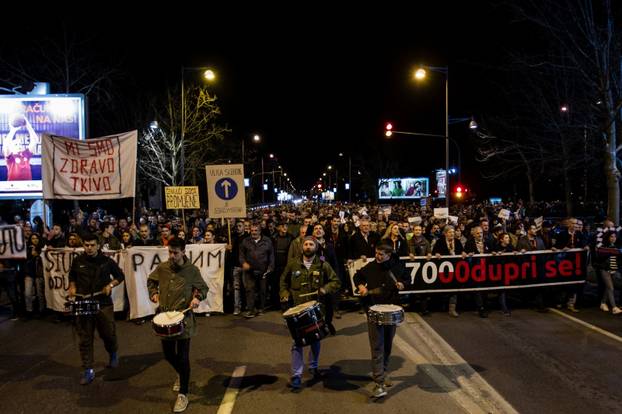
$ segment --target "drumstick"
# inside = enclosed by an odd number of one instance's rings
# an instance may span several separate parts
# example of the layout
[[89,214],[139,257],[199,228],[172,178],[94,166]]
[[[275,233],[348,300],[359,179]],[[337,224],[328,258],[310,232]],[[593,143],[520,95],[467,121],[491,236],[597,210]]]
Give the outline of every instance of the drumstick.
[[304,294],[300,294],[299,297],[303,297],[315,295],[318,295],[318,293],[319,292],[316,291],[312,292]]

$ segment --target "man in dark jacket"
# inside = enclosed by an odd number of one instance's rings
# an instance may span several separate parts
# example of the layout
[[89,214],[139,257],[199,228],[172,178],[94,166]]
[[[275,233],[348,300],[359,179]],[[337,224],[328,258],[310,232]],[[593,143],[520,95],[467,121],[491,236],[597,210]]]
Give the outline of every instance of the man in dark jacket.
[[277,227],[277,233],[272,240],[275,253],[275,271],[273,276],[270,281],[270,299],[273,304],[278,303],[279,293],[280,276],[287,265],[289,247],[294,238],[291,234],[288,233],[288,227],[286,222],[280,222]]
[[[371,262],[359,270],[354,276],[354,282],[361,294],[366,311],[373,305],[389,304],[400,305],[399,291],[404,289],[404,285],[401,280],[404,274],[404,268],[396,255],[392,255],[393,246],[384,241],[375,247],[375,261]],[[375,385],[372,396],[378,398],[385,396],[387,392],[385,387],[391,387],[392,383],[386,374],[396,329],[396,325],[379,325],[368,319],[368,327],[369,339],[372,356],[372,372]]]
[[[241,244],[239,258],[244,274],[244,286],[246,290],[247,308],[247,312],[243,315],[247,318],[251,318],[262,313],[265,307],[267,284],[269,274],[274,270],[274,252],[272,243],[268,237],[261,235],[261,230],[259,224],[252,224],[250,237],[245,238]],[[260,288],[259,295],[260,306],[258,310],[256,304],[257,284]]]
[[[446,225],[443,229],[443,237],[438,239],[433,248],[432,253],[438,257],[445,255],[461,255],[465,252],[461,241],[455,238],[455,231],[454,227],[450,225]],[[453,294],[449,298],[449,303],[448,312],[450,316],[455,317],[459,316],[456,309],[457,305],[457,295]]]
[[68,296],[72,298],[77,296],[86,297],[91,297],[99,302],[100,310],[94,315],[78,316],[76,320],[76,326],[80,342],[79,346],[84,372],[79,384],[86,385],[92,382],[95,375],[93,370],[94,356],[93,346],[94,332],[96,327],[110,356],[108,366],[114,368],[118,366],[118,358],[117,354],[118,346],[115,328],[113,304],[111,297],[112,289],[124,280],[124,274],[116,263],[110,258],[101,253],[97,236],[93,234],[85,234],[83,240],[84,253],[80,255],[73,260],[69,276],[69,291]]

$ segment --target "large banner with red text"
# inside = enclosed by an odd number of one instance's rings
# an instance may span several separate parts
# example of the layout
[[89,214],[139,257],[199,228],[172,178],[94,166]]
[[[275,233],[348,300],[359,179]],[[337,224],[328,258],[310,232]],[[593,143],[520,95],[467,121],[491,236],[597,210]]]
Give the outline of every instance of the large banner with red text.
[[[525,288],[556,285],[580,284],[585,282],[587,270],[587,249],[570,249],[569,250],[516,252],[512,253],[468,255],[464,257],[460,256],[418,257],[403,257],[403,273],[395,276],[404,282],[405,288],[400,294],[419,293],[479,291],[491,290]],[[352,280],[356,271],[374,259],[358,260],[348,265],[353,291],[356,289]]]
[[52,135],[43,135],[42,143],[43,185],[43,198],[48,199],[112,199],[134,197],[135,190],[137,142],[137,130],[126,133],[81,141],[64,137]]

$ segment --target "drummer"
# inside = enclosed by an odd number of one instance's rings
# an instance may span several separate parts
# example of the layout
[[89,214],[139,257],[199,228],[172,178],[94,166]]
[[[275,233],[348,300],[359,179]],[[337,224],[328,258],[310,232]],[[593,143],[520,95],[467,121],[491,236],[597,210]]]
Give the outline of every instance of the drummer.
[[[354,282],[358,289],[367,312],[370,306],[385,304],[401,305],[398,290],[404,289],[404,285],[401,280],[405,270],[391,244],[382,242],[375,247],[375,260],[360,269],[354,276]],[[386,388],[393,385],[387,374],[387,370],[392,348],[392,344],[396,329],[396,325],[379,325],[372,322],[368,319],[368,330],[371,353],[372,371],[374,383],[374,388],[372,394],[372,398],[381,398],[388,394]]]
[[[147,282],[151,301],[159,304],[159,311],[163,312],[176,311],[183,311],[189,308],[196,308],[207,295],[208,288],[201,275],[199,270],[188,258],[185,254],[185,240],[175,237],[168,241],[169,260],[159,264],[149,276]],[[182,412],[187,408],[190,371],[190,338],[196,335],[196,326],[193,311],[185,312],[184,323],[185,327],[184,332],[179,335],[170,338],[162,337],[162,347],[165,358],[173,367],[178,375],[172,389],[178,393],[173,412]]]
[[[318,248],[318,243],[312,236],[308,236],[303,239],[301,256],[289,260],[280,278],[280,296],[282,302],[288,302],[292,297],[294,306],[318,299],[318,296],[335,293],[340,287],[340,282],[335,272],[329,264],[316,255]],[[302,385],[302,377],[304,366],[303,348],[293,343],[291,351],[291,378],[288,386],[295,392],[299,391]],[[320,341],[310,344],[309,359],[309,372],[315,381],[321,378],[318,368],[320,349]]]
[[96,328],[104,343],[105,348],[109,355],[108,367],[116,368],[119,362],[117,353],[118,347],[114,318],[113,302],[110,296],[113,288],[124,281],[124,275],[116,262],[101,252],[97,236],[89,233],[83,236],[83,242],[84,252],[74,259],[69,274],[69,297],[91,298],[99,302],[99,311],[94,315],[79,316],[76,320],[76,328],[79,338],[79,346],[82,363],[83,373],[80,381],[80,385],[88,385],[94,380],[95,374],[93,369],[94,357],[94,332]]

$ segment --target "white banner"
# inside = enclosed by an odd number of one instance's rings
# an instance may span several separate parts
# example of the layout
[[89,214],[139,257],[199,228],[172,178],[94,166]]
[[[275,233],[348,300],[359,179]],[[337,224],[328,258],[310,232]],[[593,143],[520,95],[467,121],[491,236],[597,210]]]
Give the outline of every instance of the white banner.
[[[125,283],[113,288],[112,295],[115,311],[122,311],[124,307],[124,291],[126,287],[130,310],[130,320],[154,314],[157,306],[150,301],[147,286],[147,278],[159,263],[168,260],[168,249],[164,247],[133,247],[126,250],[103,252],[114,260],[125,273]],[[208,286],[209,290],[207,297],[194,312],[223,312],[223,297],[225,244],[196,244],[186,246],[186,254],[193,264],[198,267],[204,280]],[[46,248],[42,254],[44,269],[46,300],[49,308],[59,311],[63,311],[69,287],[68,275],[74,258],[83,252],[82,248],[77,249],[67,248],[50,249]]]
[[[154,314],[157,306],[150,301],[147,286],[147,278],[160,262],[167,261],[169,256],[167,247],[133,247],[127,250],[127,262],[126,280],[128,295],[130,302],[130,320]],[[191,244],[186,246],[186,254],[193,264],[199,268],[201,274],[209,289],[208,296],[195,311],[200,313],[207,312],[223,312],[224,259],[225,253],[225,244]]]
[[0,226],[0,259],[26,259],[26,244],[24,239],[22,227],[17,225],[7,225],[5,226]]
[[42,140],[42,167],[43,195],[44,199],[113,199],[129,197],[134,197],[137,159],[137,130],[126,133],[81,141],[70,138],[44,134]]
[[[41,255],[44,269],[45,289],[45,294],[47,307],[56,311],[62,312],[64,310],[69,288],[69,272],[74,258],[83,252],[83,248],[44,248]],[[115,312],[124,310],[124,285],[123,283],[112,290],[112,298]],[[111,257],[123,270],[125,258],[121,251],[110,251],[104,253]]]
[[376,260],[373,258],[368,258],[364,260],[360,258],[350,262],[346,265],[350,279],[352,290],[354,296],[360,296],[357,292],[357,288],[354,283],[353,279],[356,272],[373,260]]

